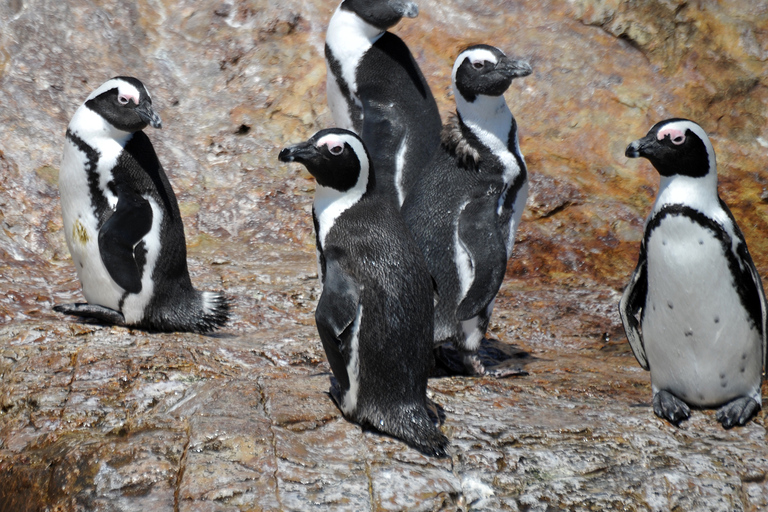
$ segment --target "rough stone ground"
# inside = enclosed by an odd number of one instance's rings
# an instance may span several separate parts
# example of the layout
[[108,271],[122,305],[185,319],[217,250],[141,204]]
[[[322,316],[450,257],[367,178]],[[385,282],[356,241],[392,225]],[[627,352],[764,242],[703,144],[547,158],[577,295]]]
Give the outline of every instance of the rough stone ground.
[[[446,412],[445,432],[452,443],[450,460],[428,459],[399,442],[345,422],[327,395],[329,370],[314,328],[313,313],[318,295],[310,211],[314,182],[296,168],[276,163],[277,150],[331,124],[324,100],[323,34],[335,2],[286,0],[170,1],[11,0],[0,4],[0,452],[0,511],[265,510],[492,510],[760,511],[768,509],[768,453],[765,411],[744,428],[723,431],[710,411],[698,411],[678,429],[653,416],[648,375],[635,363],[621,330],[616,304],[631,270],[658,178],[648,163],[626,160],[623,149],[662,117],[683,116],[697,120],[709,131],[718,154],[722,195],[738,218],[762,277],[768,276],[768,81],[768,5],[757,0],[725,5],[719,2],[575,0],[569,2],[424,0],[417,20],[405,20],[395,30],[412,47],[445,115],[451,107],[448,72],[461,46],[483,41],[530,60],[535,73],[514,83],[506,97],[521,126],[521,145],[532,175],[532,194],[491,326],[491,336],[529,355],[517,362],[529,375],[506,379],[432,378],[429,392]],[[118,73],[137,76],[149,86],[165,128],[149,133],[177,192],[186,224],[190,266],[197,287],[226,290],[235,300],[233,323],[216,335],[161,334],[76,322],[53,314],[52,304],[82,299],[62,234],[56,182],[64,130],[71,114],[93,88]]]

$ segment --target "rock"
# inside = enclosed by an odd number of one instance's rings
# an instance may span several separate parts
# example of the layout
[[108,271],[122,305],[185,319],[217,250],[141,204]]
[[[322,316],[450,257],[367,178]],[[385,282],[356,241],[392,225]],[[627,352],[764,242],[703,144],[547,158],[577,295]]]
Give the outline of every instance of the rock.
[[[404,20],[393,30],[407,41],[432,87],[444,118],[453,107],[449,71],[461,46],[486,41],[532,63],[534,74],[514,82],[506,97],[519,123],[522,149],[531,173],[531,196],[491,323],[490,335],[520,359],[521,375],[509,379],[431,378],[429,394],[446,411],[444,430],[452,444],[450,459],[430,460],[398,442],[345,421],[328,396],[330,370],[314,327],[314,307],[319,296],[310,210],[315,183],[304,171],[277,163],[277,150],[331,124],[324,96],[323,32],[335,5],[317,1],[218,0],[167,2],[13,0],[0,4],[0,348],[0,510],[442,510],[763,510],[768,508],[766,428],[764,411],[744,428],[722,431],[711,411],[697,411],[678,430],[652,415],[649,376],[633,359],[618,318],[617,301],[635,263],[644,222],[659,180],[649,163],[626,160],[623,149],[662,117],[683,116],[696,120],[709,132],[718,155],[721,194],[739,220],[761,276],[768,276],[768,164],[767,13],[762,2],[579,0],[571,2],[423,0],[417,20]],[[160,334],[80,322],[54,314],[52,304],[83,300],[62,232],[56,180],[64,132],[70,116],[95,85],[120,74],[135,75],[148,85],[165,127],[148,132],[177,193],[184,219],[192,279],[200,289],[225,289],[236,299],[231,325],[216,335]]]

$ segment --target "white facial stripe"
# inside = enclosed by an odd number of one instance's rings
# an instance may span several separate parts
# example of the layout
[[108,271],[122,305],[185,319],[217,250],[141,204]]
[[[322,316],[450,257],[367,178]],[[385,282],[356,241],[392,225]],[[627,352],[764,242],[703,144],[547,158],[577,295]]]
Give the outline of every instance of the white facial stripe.
[[104,83],[90,94],[86,100],[87,102],[112,89],[118,89],[118,94],[122,95],[133,101],[138,105],[140,96],[140,93],[138,89],[132,85],[122,80],[116,79],[111,79]]
[[495,64],[498,62],[497,57],[489,50],[481,48],[475,48],[462,52],[456,60],[452,72],[452,78],[455,83],[456,74],[458,69],[465,60],[469,58],[471,63],[478,62],[489,61]]
[[327,187],[317,185],[313,207],[318,223],[318,236],[320,247],[324,247],[326,236],[338,217],[346,210],[355,204],[364,194],[367,188],[369,172],[369,163],[365,149],[361,141],[354,136],[339,134],[329,134],[318,140],[315,146],[319,147],[323,145],[340,143],[349,145],[357,155],[360,165],[360,171],[357,183],[349,190],[343,192]]

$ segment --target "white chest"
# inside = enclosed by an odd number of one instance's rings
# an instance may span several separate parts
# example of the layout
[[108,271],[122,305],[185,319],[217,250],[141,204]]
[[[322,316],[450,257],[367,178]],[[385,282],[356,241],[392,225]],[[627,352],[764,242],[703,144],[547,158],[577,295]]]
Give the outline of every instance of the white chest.
[[758,331],[749,319],[735,288],[721,242],[714,237],[712,232],[686,216],[667,216],[649,237],[647,248],[648,292],[642,327],[644,344],[650,367],[652,382],[655,390],[665,389],[675,394],[688,403],[701,406],[716,406],[739,396],[753,395],[759,390],[761,366],[761,339]]

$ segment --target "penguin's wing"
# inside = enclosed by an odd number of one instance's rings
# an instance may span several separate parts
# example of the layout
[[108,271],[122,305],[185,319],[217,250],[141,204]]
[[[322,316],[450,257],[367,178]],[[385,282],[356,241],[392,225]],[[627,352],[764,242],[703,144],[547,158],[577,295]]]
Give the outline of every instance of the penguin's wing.
[[474,277],[469,289],[457,308],[456,317],[461,321],[475,317],[494,299],[500,288],[506,271],[506,248],[500,232],[497,228],[497,199],[491,196],[484,196],[470,201],[459,215],[458,226],[459,241],[469,254],[474,271]]
[[733,255],[739,263],[739,268],[734,270],[738,271],[740,275],[735,276],[737,289],[750,317],[761,330],[762,338],[762,346],[763,364],[766,372],[768,372],[768,332],[767,313],[768,305],[761,279],[748,250],[744,236],[737,224],[735,219],[725,202],[719,199],[719,204],[729,218],[733,234],[738,240],[738,244],[730,246]]
[[148,201],[124,185],[117,185],[117,191],[118,199],[115,210],[99,231],[98,242],[101,258],[109,274],[115,282],[129,293],[139,293],[142,288],[140,270],[134,255],[134,247],[151,229],[153,216],[152,209]]
[[641,311],[645,304],[647,292],[647,272],[645,244],[643,242],[637,265],[632,275],[629,283],[625,289],[619,304],[620,314],[626,335],[634,355],[643,369],[648,371],[649,367],[645,351],[638,314],[642,315]]
[[336,258],[325,254],[326,268],[322,294],[318,302],[315,314],[316,325],[327,357],[334,375],[343,389],[349,389],[350,382],[346,367],[347,363],[343,348],[350,337],[354,335],[353,330],[360,313],[360,297],[361,287],[348,273],[343,270]]

